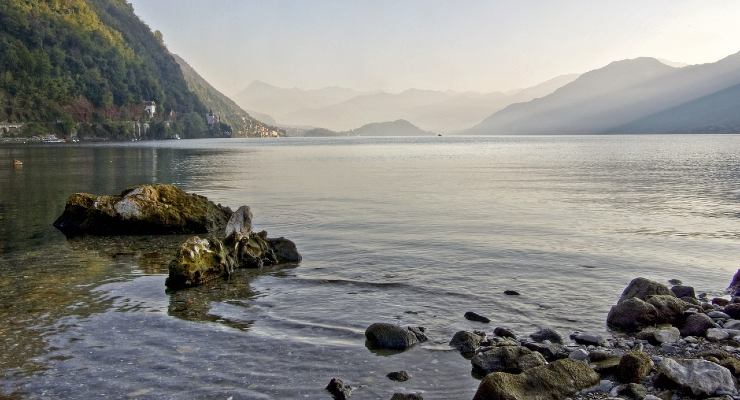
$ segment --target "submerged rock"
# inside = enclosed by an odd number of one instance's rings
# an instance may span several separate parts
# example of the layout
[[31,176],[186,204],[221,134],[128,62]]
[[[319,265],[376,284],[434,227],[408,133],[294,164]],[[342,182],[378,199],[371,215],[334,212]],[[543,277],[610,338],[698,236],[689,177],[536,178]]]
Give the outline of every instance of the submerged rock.
[[473,321],[485,323],[489,323],[490,319],[477,313],[470,311],[469,311],[464,314],[464,318],[468,320]]
[[407,381],[410,377],[410,375],[404,370],[400,370],[402,371],[396,371],[388,373],[386,376],[391,380],[399,382],[403,382]]
[[449,343],[449,345],[457,350],[464,355],[472,355],[479,346],[483,339],[481,336],[471,332],[465,331],[458,331],[453,337]]
[[366,329],[365,334],[368,346],[373,349],[405,350],[413,346],[418,343],[425,341],[426,337],[421,338],[408,327],[403,327],[388,323],[374,323]]
[[77,193],[69,197],[62,215],[54,222],[54,226],[68,236],[73,236],[86,234],[95,235],[189,234],[201,234],[223,229],[233,212],[228,208],[217,205],[200,195],[188,193],[173,185],[162,184],[140,185],[126,190],[119,195],[96,195],[85,193]]
[[543,342],[547,340],[553,343],[559,344],[563,344],[563,339],[561,335],[556,331],[554,329],[545,327],[546,328],[541,328],[537,331],[530,335],[530,338],[536,342]]
[[488,375],[481,381],[473,400],[551,400],[562,399],[583,389],[596,385],[599,381],[599,375],[595,372],[584,362],[567,359],[562,359],[549,364],[530,369],[520,374],[513,374],[502,372],[497,372]]

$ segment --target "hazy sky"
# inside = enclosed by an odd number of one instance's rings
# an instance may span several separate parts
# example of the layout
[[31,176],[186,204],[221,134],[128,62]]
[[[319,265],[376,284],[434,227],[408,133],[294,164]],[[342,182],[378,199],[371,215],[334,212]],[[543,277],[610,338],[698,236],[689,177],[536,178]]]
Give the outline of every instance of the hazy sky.
[[309,88],[339,86],[373,90],[399,91],[409,88],[485,91],[504,90],[528,86],[561,74],[588,71],[618,59],[651,56],[689,63],[711,62],[740,50],[740,0],[622,0],[618,1],[564,0],[495,1],[487,0],[132,0],[137,14],[154,29],[161,31],[170,50],[180,55],[216,87],[231,96],[255,80],[262,80],[279,86]]

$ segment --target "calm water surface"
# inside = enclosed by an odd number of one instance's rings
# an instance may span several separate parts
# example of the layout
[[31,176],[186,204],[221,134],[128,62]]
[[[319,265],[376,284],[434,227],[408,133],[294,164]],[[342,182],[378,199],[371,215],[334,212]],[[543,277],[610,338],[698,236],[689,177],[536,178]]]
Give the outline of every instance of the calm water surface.
[[[32,398],[148,398],[327,399],[323,386],[335,375],[359,386],[354,399],[387,399],[395,391],[423,391],[428,399],[471,399],[477,385],[468,362],[445,345],[455,330],[484,328],[461,317],[470,309],[492,317],[490,329],[501,324],[525,334],[544,324],[567,332],[576,329],[603,331],[607,311],[630,278],[644,276],[662,281],[677,277],[703,291],[719,293],[737,268],[740,245],[740,136],[583,136],[579,137],[373,138],[246,140],[204,140],[95,146],[0,147],[0,394]],[[305,259],[299,267],[242,272],[230,281],[171,294],[164,291],[167,264],[182,237],[88,238],[69,241],[51,226],[69,194],[79,191],[108,193],[146,182],[174,183],[229,206],[251,205],[257,228],[294,239]],[[432,341],[402,354],[375,354],[364,347],[364,327],[378,320],[426,326]],[[384,374],[399,369],[407,369],[413,378],[405,383],[391,382]],[[503,296],[505,289],[518,290],[522,296]],[[11,159],[24,160],[22,168],[11,168]]]

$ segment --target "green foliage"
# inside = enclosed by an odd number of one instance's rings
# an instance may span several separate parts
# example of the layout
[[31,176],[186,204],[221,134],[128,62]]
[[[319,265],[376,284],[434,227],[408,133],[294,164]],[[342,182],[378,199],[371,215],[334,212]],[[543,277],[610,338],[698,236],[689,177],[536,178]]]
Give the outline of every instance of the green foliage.
[[[130,138],[133,134],[132,121],[144,121],[143,101],[156,101],[159,115],[150,123],[158,126],[157,135],[167,135],[168,128],[163,118],[171,109],[181,115],[200,114],[201,123],[207,109],[189,88],[178,65],[165,47],[161,34],[153,33],[133,12],[132,6],[124,0],[2,0],[0,4],[0,121],[35,122],[25,132],[45,130],[44,134],[55,133],[67,136],[80,124],[80,130],[91,137]],[[193,120],[190,127],[201,134],[208,131]],[[104,129],[112,129],[107,135]]]

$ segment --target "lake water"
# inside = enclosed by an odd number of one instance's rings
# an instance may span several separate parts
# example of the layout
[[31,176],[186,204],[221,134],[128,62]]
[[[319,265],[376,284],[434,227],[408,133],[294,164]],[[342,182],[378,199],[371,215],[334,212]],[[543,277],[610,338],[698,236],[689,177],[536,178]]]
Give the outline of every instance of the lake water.
[[[545,324],[567,333],[575,329],[603,332],[607,312],[629,280],[639,275],[665,282],[674,277],[709,293],[720,293],[740,263],[740,136],[561,136],[553,137],[478,137],[197,140],[116,145],[0,146],[0,394],[37,398],[165,398],[314,399],[329,398],[323,387],[335,375],[358,387],[353,399],[388,399],[394,391],[422,391],[427,399],[469,399],[479,382],[470,375],[470,363],[445,345],[456,330],[507,326],[524,335]],[[182,237],[88,238],[69,241],[51,226],[71,192],[117,193],[128,186],[148,182],[174,183],[231,207],[250,205],[257,228],[294,240],[305,259],[298,267],[243,271],[230,281],[170,294],[163,289],[168,262]],[[432,341],[397,355],[376,354],[365,348],[363,332],[370,323],[382,321],[425,326]],[[413,376],[406,384],[389,381],[384,374],[403,368]],[[469,309],[491,317],[489,327],[462,318]],[[506,289],[518,290],[522,296],[504,296]],[[12,158],[24,161],[22,168],[11,167]]]

